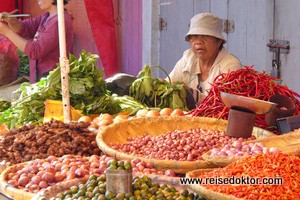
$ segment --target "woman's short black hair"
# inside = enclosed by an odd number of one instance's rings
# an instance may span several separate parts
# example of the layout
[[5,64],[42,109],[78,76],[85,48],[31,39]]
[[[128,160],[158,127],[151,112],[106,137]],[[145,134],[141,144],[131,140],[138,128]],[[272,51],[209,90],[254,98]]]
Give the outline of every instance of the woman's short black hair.
[[[53,4],[52,2],[53,5],[57,5],[57,0],[53,0]],[[68,1],[70,0],[64,0],[64,5],[68,4]]]

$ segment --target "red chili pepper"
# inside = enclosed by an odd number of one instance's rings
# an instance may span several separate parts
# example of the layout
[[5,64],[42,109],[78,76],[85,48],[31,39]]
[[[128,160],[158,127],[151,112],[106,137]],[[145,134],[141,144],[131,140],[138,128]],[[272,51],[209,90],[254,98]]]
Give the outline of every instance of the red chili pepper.
[[220,177],[224,178],[239,177],[260,178],[261,181],[264,177],[273,178],[282,178],[283,182],[282,184],[272,185],[263,184],[257,185],[246,184],[234,185],[229,184],[225,185],[202,185],[205,187],[214,191],[244,199],[261,199],[265,200],[274,199],[300,199],[300,175],[299,170],[296,166],[300,166],[300,158],[294,155],[288,155],[280,153],[270,153],[266,154],[261,154],[250,157],[247,157],[229,165],[223,168],[219,168],[215,170],[201,174],[201,178],[211,178]]
[[[300,114],[300,94],[297,93],[291,90],[285,85],[280,85],[276,83],[277,78],[270,76],[264,72],[263,73],[259,73],[253,69],[253,66],[246,66],[242,69],[224,74],[221,74],[215,78],[212,87],[207,96],[195,109],[189,112],[192,116],[214,117],[218,117],[224,119],[228,119],[229,109],[224,109],[225,105],[222,100],[220,96],[220,92],[224,92],[243,96],[250,97],[262,100],[268,101],[271,96],[277,94],[285,95],[291,98],[295,102],[296,108],[296,114]],[[268,126],[264,119],[265,114],[261,116],[257,115],[254,125],[277,133],[276,129]]]

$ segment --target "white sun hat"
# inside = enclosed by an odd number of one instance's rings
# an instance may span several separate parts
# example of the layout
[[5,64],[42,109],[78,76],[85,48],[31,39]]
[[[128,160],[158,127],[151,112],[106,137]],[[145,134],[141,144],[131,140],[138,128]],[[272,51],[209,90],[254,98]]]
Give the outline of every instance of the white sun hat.
[[189,41],[189,36],[192,35],[207,35],[215,37],[221,39],[225,41],[225,40],[222,34],[223,27],[223,23],[222,19],[211,13],[202,13],[195,15],[191,20],[189,32],[186,34],[185,39],[187,41]]

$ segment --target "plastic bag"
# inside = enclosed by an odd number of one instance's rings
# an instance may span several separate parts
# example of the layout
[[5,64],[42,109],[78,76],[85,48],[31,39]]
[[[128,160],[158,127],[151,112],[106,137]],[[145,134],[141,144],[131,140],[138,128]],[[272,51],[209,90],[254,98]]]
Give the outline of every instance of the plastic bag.
[[131,85],[136,79],[136,77],[128,74],[123,73],[119,73],[105,80],[108,90],[112,91],[112,93],[114,93],[120,96],[127,95],[129,94],[129,88]]
[[2,86],[10,83],[16,80],[17,78],[18,73],[19,69],[20,61],[18,53],[17,48],[12,42],[5,37],[4,36],[0,36],[0,86]]

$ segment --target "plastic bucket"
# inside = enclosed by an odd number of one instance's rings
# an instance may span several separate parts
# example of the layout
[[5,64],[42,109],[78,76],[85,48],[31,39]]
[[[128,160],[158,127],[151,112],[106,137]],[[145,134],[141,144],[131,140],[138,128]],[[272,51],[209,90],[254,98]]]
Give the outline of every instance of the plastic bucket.
[[121,193],[125,194],[129,192],[132,192],[132,170],[117,170],[107,169],[106,172],[106,191],[110,191],[114,193],[115,194]]
[[240,137],[247,138],[251,136],[252,134],[253,129],[255,121],[256,114],[253,112],[247,109],[239,107],[232,107],[229,111],[228,123],[226,133],[226,135],[233,137]]

